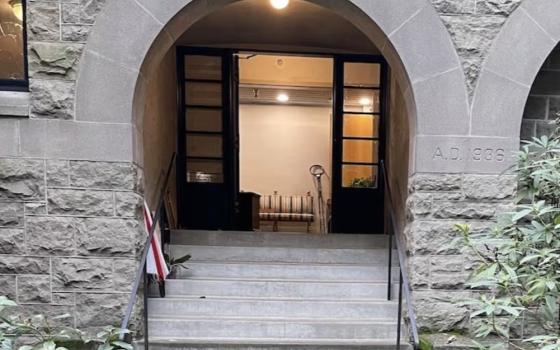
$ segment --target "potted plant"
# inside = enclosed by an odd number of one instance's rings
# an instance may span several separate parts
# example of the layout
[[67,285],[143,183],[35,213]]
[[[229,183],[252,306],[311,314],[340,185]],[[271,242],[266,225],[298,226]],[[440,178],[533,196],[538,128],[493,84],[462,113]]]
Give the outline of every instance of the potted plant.
[[185,265],[185,264],[191,257],[190,253],[180,257],[174,257],[168,254],[164,254],[164,258],[169,268],[170,273],[169,274],[169,278],[176,278],[177,274],[180,269],[188,269]]

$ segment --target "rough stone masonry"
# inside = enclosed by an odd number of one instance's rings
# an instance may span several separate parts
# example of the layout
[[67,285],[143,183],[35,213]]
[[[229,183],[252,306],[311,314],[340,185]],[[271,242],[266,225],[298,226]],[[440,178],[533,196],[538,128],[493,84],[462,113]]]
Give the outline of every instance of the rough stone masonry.
[[[142,169],[128,161],[89,161],[94,150],[83,147],[79,159],[66,159],[63,150],[74,145],[59,144],[55,136],[59,132],[75,133],[76,144],[84,144],[79,128],[64,129],[53,121],[74,119],[75,83],[79,76],[81,54],[97,15],[110,0],[29,0],[28,5],[28,48],[30,83],[30,104],[28,117],[19,119],[0,117],[0,139],[13,146],[0,148],[0,294],[5,294],[34,309],[50,314],[70,313],[73,325],[84,327],[119,322],[129,291],[142,232],[138,218],[142,189]],[[417,174],[409,180],[408,220],[407,231],[410,269],[416,309],[422,329],[438,331],[469,328],[465,310],[452,302],[471,293],[463,287],[469,270],[468,259],[448,245],[454,235],[452,223],[467,221],[477,230],[487,230],[498,213],[510,207],[516,181],[509,176],[447,174]],[[466,86],[471,95],[488,51],[507,18],[516,10],[522,0],[430,0],[451,36],[463,66]],[[19,136],[23,133],[36,138],[37,142],[24,142]],[[111,127],[99,123],[100,136]],[[112,152],[116,145],[107,145],[107,152]],[[37,144],[47,145],[45,149],[37,149]]]

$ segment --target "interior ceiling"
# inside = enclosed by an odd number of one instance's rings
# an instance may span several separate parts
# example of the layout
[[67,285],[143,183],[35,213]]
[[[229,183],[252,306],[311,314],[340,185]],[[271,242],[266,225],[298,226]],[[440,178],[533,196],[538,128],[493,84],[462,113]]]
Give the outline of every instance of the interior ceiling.
[[273,9],[268,0],[243,0],[228,5],[201,19],[188,29],[178,40],[178,45],[186,45],[220,47],[247,49],[326,53],[356,53],[376,55],[380,52],[366,36],[351,23],[327,9],[303,0],[291,0],[289,6],[282,10]]

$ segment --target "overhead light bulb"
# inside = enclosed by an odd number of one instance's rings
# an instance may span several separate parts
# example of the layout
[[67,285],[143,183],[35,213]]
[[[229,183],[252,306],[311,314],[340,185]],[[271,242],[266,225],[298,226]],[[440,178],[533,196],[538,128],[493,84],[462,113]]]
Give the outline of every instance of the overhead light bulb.
[[12,10],[14,14],[18,19],[18,20],[23,21],[23,7],[22,0],[11,0],[10,3]]
[[281,10],[287,7],[289,3],[290,0],[270,0],[270,3],[272,7],[278,10]]
[[284,93],[279,93],[276,98],[277,101],[283,103],[287,102],[289,101],[289,97],[288,94]]
[[359,104],[363,106],[370,106],[371,104],[372,103],[370,99],[366,97],[362,97],[359,101]]

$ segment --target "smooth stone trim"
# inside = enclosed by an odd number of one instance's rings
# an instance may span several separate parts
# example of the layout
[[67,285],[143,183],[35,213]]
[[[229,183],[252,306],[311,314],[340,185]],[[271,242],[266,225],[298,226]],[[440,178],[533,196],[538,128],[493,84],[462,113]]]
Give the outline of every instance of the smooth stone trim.
[[30,101],[30,93],[25,91],[26,92],[18,91],[0,91],[0,117],[29,117]]

